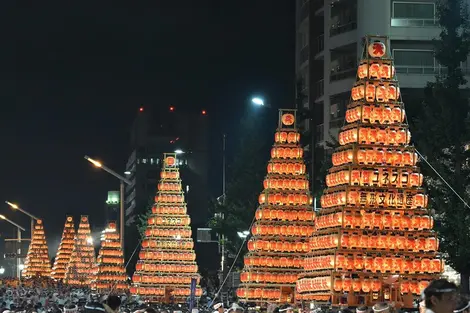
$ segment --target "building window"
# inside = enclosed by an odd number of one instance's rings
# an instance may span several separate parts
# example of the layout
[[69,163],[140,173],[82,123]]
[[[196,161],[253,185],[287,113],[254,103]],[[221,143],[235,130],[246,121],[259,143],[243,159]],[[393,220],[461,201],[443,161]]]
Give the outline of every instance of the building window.
[[188,193],[190,188],[189,185],[186,185],[186,193]]
[[147,159],[145,158],[143,158],[142,161],[143,164],[146,164],[147,163]]
[[435,19],[435,3],[431,2],[424,2],[398,1],[394,1],[392,5],[392,15],[391,26],[405,27],[410,26],[434,26],[436,22]]
[[393,56],[397,73],[422,74],[433,74],[436,66],[436,62],[434,56],[434,51],[430,50],[422,50],[400,49],[393,49]]

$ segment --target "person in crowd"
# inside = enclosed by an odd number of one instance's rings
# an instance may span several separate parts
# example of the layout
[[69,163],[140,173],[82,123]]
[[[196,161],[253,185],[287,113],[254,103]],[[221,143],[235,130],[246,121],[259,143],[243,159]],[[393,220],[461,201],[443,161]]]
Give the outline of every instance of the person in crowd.
[[64,311],[62,312],[67,313],[78,313],[78,307],[74,304],[69,304],[64,307]]
[[439,279],[431,282],[424,290],[424,299],[427,313],[453,313],[456,307],[457,303],[457,286],[453,283],[445,279]]
[[108,296],[104,305],[102,306],[104,307],[106,312],[109,313],[115,313],[119,311],[119,308],[121,304],[121,298],[115,295],[111,295],[109,296]]
[[389,304],[384,302],[382,302],[375,304],[372,308],[373,312],[376,313],[391,313],[391,308]]
[[457,301],[456,308],[455,306],[454,313],[470,313],[470,302],[468,297],[463,295],[460,295]]
[[366,306],[360,306],[356,308],[356,313],[368,313],[369,311],[368,307]]
[[224,308],[223,303],[222,304],[221,302],[216,304],[213,306],[214,312],[212,313],[224,313]]

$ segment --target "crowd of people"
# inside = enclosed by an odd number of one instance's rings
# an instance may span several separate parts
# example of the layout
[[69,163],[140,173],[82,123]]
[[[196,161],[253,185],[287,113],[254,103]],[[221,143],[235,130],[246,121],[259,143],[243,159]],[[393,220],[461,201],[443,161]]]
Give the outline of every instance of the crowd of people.
[[[48,279],[33,279],[20,282],[14,279],[2,279],[0,283],[0,313],[115,313],[119,312],[128,313],[182,313],[189,312],[188,304],[149,304],[138,297],[125,293],[108,295],[99,295],[87,288],[73,288]],[[428,287],[422,292],[422,300],[416,310],[420,313],[470,313],[470,301],[467,296],[458,293],[458,288],[455,284],[444,279],[439,279],[430,283]],[[402,310],[397,308],[393,303],[378,303],[371,307],[361,306],[354,308],[332,308],[318,307],[313,309],[309,308],[298,308],[288,305],[280,306],[272,305],[266,309],[268,313],[316,313],[336,312],[341,313],[398,313]],[[226,308],[223,303],[218,303],[212,306],[213,313],[245,313],[245,309],[236,302]],[[202,300],[198,308],[194,308],[191,313],[205,312],[209,309]],[[246,308],[248,312],[256,309]]]

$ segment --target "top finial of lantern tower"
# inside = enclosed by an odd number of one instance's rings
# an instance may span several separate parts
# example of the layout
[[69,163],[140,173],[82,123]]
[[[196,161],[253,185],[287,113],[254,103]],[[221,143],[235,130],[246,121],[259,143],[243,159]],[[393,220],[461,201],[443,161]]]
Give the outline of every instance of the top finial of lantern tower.
[[279,112],[279,116],[278,129],[297,129],[297,125],[296,121],[297,117],[297,110],[295,109],[280,109]]
[[381,36],[367,35],[364,39],[364,49],[362,59],[381,59],[390,57],[390,50],[389,37],[385,36]]

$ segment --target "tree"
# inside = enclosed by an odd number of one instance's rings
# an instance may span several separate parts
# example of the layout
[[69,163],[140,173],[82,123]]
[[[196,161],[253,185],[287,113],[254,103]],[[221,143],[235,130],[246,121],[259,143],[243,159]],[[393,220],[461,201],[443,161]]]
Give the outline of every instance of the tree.
[[141,239],[145,238],[145,232],[147,228],[148,222],[148,218],[151,216],[152,212],[152,208],[154,205],[155,201],[153,197],[150,197],[148,205],[148,207],[145,211],[145,212],[139,215],[138,216],[138,221],[136,226],[138,230]]
[[[223,213],[224,219],[214,217],[209,222],[209,226],[213,228],[218,234],[223,235],[226,239],[226,247],[231,254],[236,254],[243,241],[238,235],[237,232],[249,230],[256,209],[258,205],[258,197],[262,189],[262,185],[263,179],[266,174],[266,167],[269,156],[269,149],[273,141],[273,134],[271,125],[267,125],[268,116],[274,112],[266,110],[260,112],[248,112],[242,119],[239,126],[240,132],[239,141],[235,153],[235,157],[228,162],[228,177],[226,189],[225,202],[221,197],[218,199],[212,199],[210,208],[213,217],[215,213]],[[240,263],[243,258],[239,258]]]
[[470,141],[470,135],[469,104],[465,92],[461,87],[465,85],[466,81],[461,69],[461,63],[466,62],[470,47],[470,34],[468,12],[463,0],[442,0],[437,3],[438,20],[442,30],[439,37],[435,42],[435,58],[443,69],[442,74],[437,76],[435,82],[429,82],[424,92],[424,100],[414,125],[418,150],[450,185],[454,189],[455,193],[434,172],[430,167],[421,167],[429,173],[425,182],[430,196],[430,208],[436,212],[436,227],[441,239],[441,249],[451,266],[461,274],[461,287],[464,292],[469,292],[470,264],[470,210],[456,194],[460,195],[468,204],[470,200],[470,188],[469,183],[470,175],[469,152],[466,146]]

